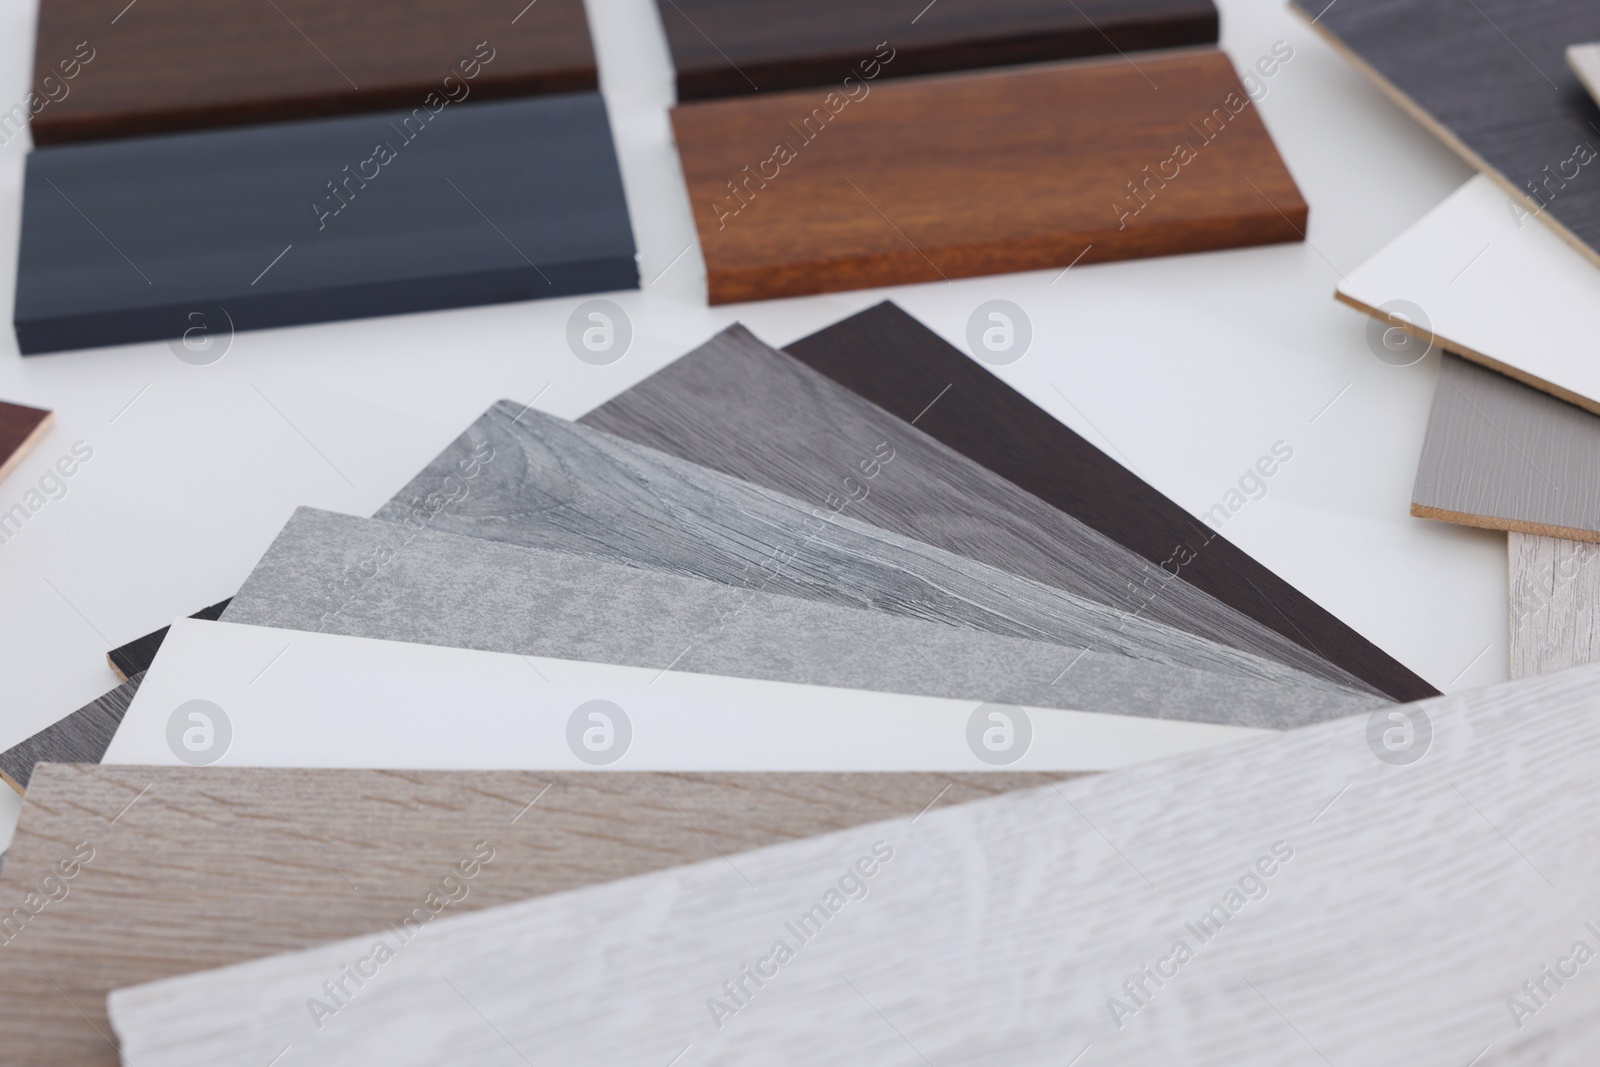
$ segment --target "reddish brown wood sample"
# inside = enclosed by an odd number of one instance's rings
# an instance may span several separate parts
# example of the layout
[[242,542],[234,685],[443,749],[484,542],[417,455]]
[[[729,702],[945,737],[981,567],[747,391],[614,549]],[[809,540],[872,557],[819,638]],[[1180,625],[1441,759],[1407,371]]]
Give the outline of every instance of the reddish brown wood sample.
[[4,479],[48,431],[53,423],[53,414],[47,411],[0,401],[0,480]]
[[761,299],[1304,239],[1307,207],[1226,56],[1210,50],[1090,61],[808,90],[687,104],[673,109],[673,123],[707,268],[711,304]]
[[501,0],[345,0],[339,3],[291,0],[139,0],[120,13],[98,0],[42,0],[37,35],[32,130],[36,145],[421,106],[431,92],[454,102],[598,88],[597,73],[582,0],[541,0],[528,6]]

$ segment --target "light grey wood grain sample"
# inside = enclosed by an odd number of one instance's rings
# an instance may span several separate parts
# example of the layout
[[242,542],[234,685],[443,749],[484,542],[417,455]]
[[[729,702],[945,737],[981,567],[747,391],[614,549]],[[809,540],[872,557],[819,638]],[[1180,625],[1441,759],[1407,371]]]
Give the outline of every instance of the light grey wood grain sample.
[[[37,770],[0,883],[0,915],[10,915],[83,841],[94,856],[39,913],[0,931],[0,1041],[6,1064],[33,1067],[115,1067],[119,1062],[104,1012],[109,989],[299,948],[398,921],[437,893],[456,898],[444,912],[470,911],[890,817],[912,817],[923,810],[1068,776],[1040,774],[718,774],[439,772],[124,767],[45,764]],[[471,858],[479,840],[495,851],[474,878],[463,879],[456,865]]]
[[377,514],[377,518],[611,560],[764,591],[965,626],[1000,634],[1288,684],[1330,685],[1301,672],[980,564],[840,515],[507,400],[484,414]]
[[1518,678],[1600,661],[1600,545],[1513,532],[1508,535],[1510,634],[1510,677]]
[[1600,418],[1506,377],[1446,354],[1443,361],[1413,494],[1412,515],[1474,526],[1536,534],[1565,539],[1600,542]]
[[[128,1061],[143,1067],[258,1066],[291,1046],[294,1065],[480,1063],[669,1064],[1008,1064],[1169,1064],[1590,1065],[1600,1030],[1595,982],[1600,855],[1593,847],[1600,806],[1600,665],[1400,707],[1134,768],[1008,794],[434,922],[422,937],[375,926],[367,936],[112,993],[108,1010]],[[371,980],[328,991],[349,966]]]
[[1053,507],[796,360],[762,343],[742,325],[736,325],[580,419],[581,423],[816,505],[844,500],[843,513],[864,522],[1110,606],[1129,615],[1157,621],[1360,689],[1367,686],[1346,672]]
[[1287,686],[985,633],[954,626],[788,597],[594,559],[302,508],[279,534],[225,613],[226,622],[493,651],[839,687],[1283,729],[1369,709],[1384,699],[1348,691]]
[[0,779],[20,793],[26,790],[35,764],[42,762],[96,762],[104,755],[144,677],[141,671],[104,695],[0,754]]

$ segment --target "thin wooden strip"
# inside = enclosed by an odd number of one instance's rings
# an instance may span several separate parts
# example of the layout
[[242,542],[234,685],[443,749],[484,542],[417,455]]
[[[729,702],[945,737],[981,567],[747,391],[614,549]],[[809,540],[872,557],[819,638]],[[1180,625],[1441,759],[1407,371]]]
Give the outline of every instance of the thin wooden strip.
[[[0,957],[0,1029],[9,1062],[36,1067],[113,1067],[120,1063],[105,1016],[106,994],[113,988],[300,948],[398,921],[436,892],[452,901],[444,912],[469,911],[896,816],[1066,776],[1025,774],[713,774],[325,771],[46,765],[38,768],[0,883],[0,901],[8,917],[85,842],[94,854],[67,883],[68,895],[7,929]],[[470,879],[460,873],[481,840],[494,852]]]
[[844,500],[846,512],[857,519],[971,559],[1106,604],[1131,616],[1159,622],[1359,689],[1366,683],[1215,599],[937,441],[823,375],[762,343],[744,327],[736,325],[580,419],[581,423],[814,504]]
[[[107,659],[112,668],[124,681],[149,669],[170,627],[162,628],[108,652]],[[230,602],[228,598],[192,614],[190,618],[213,621],[220,618]],[[63,760],[59,762],[75,762],[80,760]]]
[[507,400],[487,412],[377,513],[377,518],[632,564],[754,589],[954,624],[995,633],[1289,684],[1330,685],[1292,669],[962,558],[836,513],[830,506],[813,506]]
[[1443,360],[1413,493],[1412,513],[1421,517],[1463,520],[1473,526],[1587,541],[1600,541],[1600,418],[1493,372],[1446,354]]
[[1041,0],[1006,0],[981,4],[970,0],[940,0],[910,17],[895,7],[826,0],[799,7],[770,0],[661,0],[659,6],[676,74],[677,97],[680,101],[835,83],[848,76],[858,81],[1160,48],[1216,43],[1218,14],[1211,0],[1086,0],[1064,7]]
[[1308,208],[1226,56],[1209,50],[1112,59],[775,93],[680,105],[672,111],[673,129],[707,268],[710,302],[719,304],[1303,239]]
[[1474,0],[1466,6],[1456,0],[1338,0],[1291,0],[1291,6],[1404,109],[1513,197],[1519,215],[1530,221],[1535,214],[1598,266],[1600,259],[1600,180],[1591,172],[1600,165],[1600,139],[1594,131],[1600,112],[1563,58],[1571,42],[1600,39],[1600,9],[1584,0]]
[[228,622],[501,652],[846,688],[1284,729],[1364,709],[1378,698],[1257,682],[799,599],[592,559],[301,508],[271,545],[227,611]]
[[1600,565],[1600,545],[1513,532],[1508,534],[1510,631],[1510,677],[1519,678],[1600,661]]
[[[167,338],[187,362],[210,363],[227,353],[234,331],[491,303],[638,286],[635,250],[604,101],[592,92],[513,101],[452,105],[445,98],[405,111],[58,147],[32,152],[27,159],[15,310],[18,343],[23,354]],[[151,210],[159,203],[183,203],[183,211]]]
[[[38,443],[54,424],[53,412],[0,401],[0,480],[4,479]],[[5,526],[0,525],[0,536],[4,535]]]
[[884,302],[786,347],[787,353],[1021,488],[1340,667],[1397,700],[1414,700],[1437,693],[1432,686],[1139,478],[890,302]]
[[[1023,791],[439,921],[422,937],[384,928],[308,950],[112,993],[108,1012],[128,1061],[151,1067],[261,1063],[290,1045],[296,1064],[515,1062],[518,1055],[589,1064],[710,1063],[999,1063],[1058,1067],[1076,1057],[1135,1067],[1181,1063],[1401,1065],[1424,1062],[1564,1065],[1590,1062],[1600,1025],[1585,987],[1600,928],[1585,902],[1600,883],[1591,837],[1600,806],[1599,667],[1589,666],[1077,781]],[[319,986],[347,965],[371,980],[339,990]]]
[[1600,104],[1600,44],[1584,44],[1567,47],[1566,58],[1569,66],[1578,77],[1595,101]]
[[0,754],[0,779],[22,794],[27,788],[36,763],[57,762],[97,762],[108,747],[143,679],[143,673],[135,673],[119,686],[55,723]]

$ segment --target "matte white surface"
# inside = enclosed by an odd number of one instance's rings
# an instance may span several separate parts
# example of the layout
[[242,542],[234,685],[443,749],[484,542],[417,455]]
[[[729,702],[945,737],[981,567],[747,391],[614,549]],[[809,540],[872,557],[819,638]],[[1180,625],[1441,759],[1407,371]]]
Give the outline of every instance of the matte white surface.
[[[456,769],[587,769],[568,745],[568,719],[590,700],[607,700],[622,708],[632,725],[631,744],[610,770],[993,770],[967,747],[967,722],[980,702],[672,672],[181,619],[170,633],[102,762],[179,765],[168,739],[168,718],[190,700],[208,700],[222,709],[232,729],[231,743],[216,766]],[[1272,732],[1255,729],[1047,709],[1023,709],[1033,727],[1032,744],[1012,770],[1101,770]]]
[[[1506,670],[1504,538],[1409,518],[1409,495],[1437,373],[1434,360],[1403,370],[1380,363],[1365,346],[1363,319],[1328,298],[1336,282],[1465,180],[1469,170],[1400,112],[1277,0],[1221,0],[1223,43],[1241,69],[1286,39],[1296,54],[1269,82],[1260,112],[1311,206],[1310,243],[1118,264],[708,309],[690,211],[670,139],[671,72],[654,0],[590,0],[589,8],[647,288],[613,297],[633,317],[634,345],[621,361],[603,368],[579,362],[563,340],[577,298],[241,334],[218,364],[186,366],[161,343],[19,359],[9,329],[0,329],[0,397],[55,409],[58,427],[0,488],[0,509],[9,508],[79,438],[97,450],[63,499],[49,503],[0,554],[0,747],[12,745],[114,686],[104,651],[233,593],[298,504],[369,515],[494,401],[512,395],[567,418],[580,415],[738,319],[779,346],[889,296],[962,347],[970,313],[992,297],[1017,302],[1033,320],[1032,350],[997,373],[1197,515],[1214,506],[1278,439],[1296,455],[1224,529],[1226,536],[1438,686],[1460,688],[1497,680]],[[21,98],[28,87],[36,0],[0,0],[0,106]],[[12,299],[24,143],[0,146],[0,309]],[[117,47],[111,12],[95,47]]]
[[1504,191],[1480,174],[1357,269],[1338,287],[1340,292],[1374,309],[1397,299],[1419,306],[1439,344],[1482,362],[1482,356],[1520,372],[1524,381],[1557,395],[1573,394],[1600,408],[1600,271],[1544,224],[1510,202]]

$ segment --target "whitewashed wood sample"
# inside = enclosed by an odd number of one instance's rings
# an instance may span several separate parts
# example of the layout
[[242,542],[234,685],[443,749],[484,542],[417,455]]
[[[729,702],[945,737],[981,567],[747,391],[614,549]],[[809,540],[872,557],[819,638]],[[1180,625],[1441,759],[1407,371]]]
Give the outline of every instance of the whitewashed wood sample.
[[1596,103],[1600,105],[1600,44],[1571,45],[1566,52],[1567,63],[1577,75]]
[[[1597,825],[1600,821],[1600,665],[1405,706],[1129,770],[1016,793],[434,922],[423,938],[390,928],[311,949],[112,993],[108,1010],[127,1061],[145,1067],[258,1066],[281,1054],[296,1067],[330,1064],[550,1063],[619,1064],[985,1064],[1250,1065],[1590,1065],[1600,1033]],[[349,966],[364,978],[337,985]]]
[[1594,338],[1600,335],[1600,269],[1505,194],[1490,178],[1479,174],[1353,272],[1335,290],[1339,300],[1384,321],[1384,327],[1401,330],[1589,410],[1600,413],[1600,363],[1593,358]]
[[835,687],[1286,729],[1370,708],[1384,699],[1330,687],[1293,687],[1091,651],[777,595],[594,559],[301,508],[279,534],[226,611],[227,622],[482,650]]
[[1413,493],[1412,515],[1467,525],[1594,542],[1600,540],[1600,418],[1512,380],[1447,354],[1443,359]]
[[[185,619],[175,623],[103,759],[107,763],[164,765],[555,770],[600,766],[631,770],[980,770],[997,764],[1036,770],[1101,770],[1258,735],[1263,731],[1239,727],[696,674]],[[996,707],[1013,723],[987,750],[976,740]]]
[[1211,596],[924,433],[793,358],[770,347],[737,323],[577,421],[586,425],[816,505],[843,501],[842,514],[1112,607],[1131,616],[1152,620],[1349,685],[1362,685],[1346,671]]
[[[395,920],[442,892],[455,914],[897,816],[1062,777],[1011,772],[975,774],[712,774],[453,772],[116,767],[46,764],[36,774],[16,841],[0,881],[0,914],[10,915],[51,874],[55,896],[15,932],[15,919],[0,955],[0,1040],[7,1063],[40,1067],[115,1067],[120,1062],[104,1012],[108,990],[350,936]],[[82,842],[94,853],[60,891],[60,866]],[[489,850],[493,859],[475,867],[470,861]]]
[[1508,534],[1510,641],[1510,677],[1517,678],[1554,671],[1577,665],[1600,662],[1600,545],[1513,532]]
[[1293,669],[972,561],[841,515],[832,506],[808,504],[510,401],[493,406],[376,514],[381,519],[599,558],[765,591],[959,625],[1000,634],[1290,684],[1328,684]]

